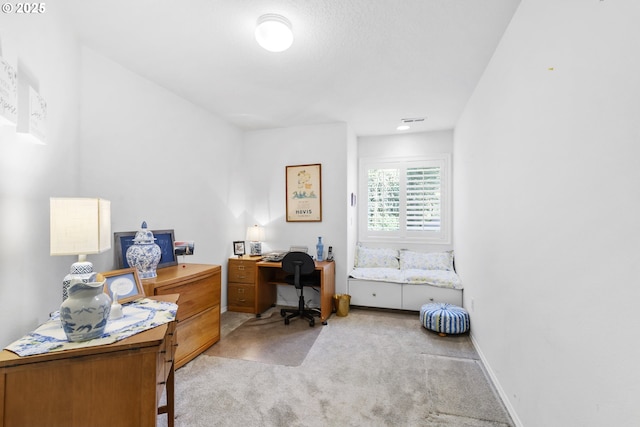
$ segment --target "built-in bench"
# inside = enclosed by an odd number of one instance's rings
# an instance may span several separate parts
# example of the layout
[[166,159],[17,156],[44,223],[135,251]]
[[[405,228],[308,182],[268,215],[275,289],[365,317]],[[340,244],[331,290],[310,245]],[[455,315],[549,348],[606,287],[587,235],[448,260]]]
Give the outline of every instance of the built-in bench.
[[348,280],[348,289],[352,305],[419,311],[424,303],[439,302],[462,306],[463,287],[459,277],[454,270],[453,259],[453,251],[424,253],[408,250],[398,250],[386,248],[370,248],[357,245],[354,266]]

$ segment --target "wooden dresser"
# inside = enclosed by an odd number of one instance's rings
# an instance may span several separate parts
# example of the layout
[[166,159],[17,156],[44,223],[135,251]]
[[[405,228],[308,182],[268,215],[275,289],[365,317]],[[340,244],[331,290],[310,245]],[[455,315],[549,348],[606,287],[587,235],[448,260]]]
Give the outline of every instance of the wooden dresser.
[[[37,426],[42,427],[156,427],[158,413],[168,413],[168,427],[174,426],[174,377],[175,321],[137,334],[112,344],[21,357],[6,350],[0,351],[0,427]],[[158,409],[158,404],[166,386],[167,406]],[[167,295],[156,299],[173,302],[178,299],[178,295]]]
[[228,282],[227,286],[228,300],[228,311],[251,313],[258,315],[263,312],[274,304],[276,300],[276,291],[275,287],[264,288],[263,292],[259,292],[257,284],[258,280],[258,271],[255,263],[261,260],[262,256],[246,256],[230,258],[228,262]]
[[158,269],[156,278],[142,280],[146,296],[172,294],[180,294],[180,301],[177,316],[177,335],[180,342],[176,352],[175,369],[179,368],[197,356],[220,339],[221,266],[202,264],[187,264],[181,263],[175,266]]

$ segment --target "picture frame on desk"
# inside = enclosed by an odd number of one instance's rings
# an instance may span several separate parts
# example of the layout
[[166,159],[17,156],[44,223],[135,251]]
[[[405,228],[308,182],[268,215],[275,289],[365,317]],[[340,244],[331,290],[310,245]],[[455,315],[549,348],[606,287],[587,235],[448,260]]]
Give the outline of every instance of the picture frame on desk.
[[286,166],[286,222],[322,222],[322,199],[321,176],[321,164],[309,164],[303,165]]
[[[161,257],[157,269],[177,265],[177,258],[174,251],[174,230],[168,229],[166,230],[151,230],[155,239],[155,243],[161,248]],[[133,240],[136,234],[136,231],[114,232],[114,247],[115,265],[117,269],[122,269],[131,267],[126,258],[127,249],[134,244]]]
[[121,304],[135,300],[144,297],[145,293],[136,268],[127,268],[100,273],[105,277],[106,281],[104,288],[104,292],[113,297],[115,291],[118,297],[117,302]]
[[245,242],[243,241],[234,241],[233,244],[234,255],[241,257],[246,253],[245,246]]

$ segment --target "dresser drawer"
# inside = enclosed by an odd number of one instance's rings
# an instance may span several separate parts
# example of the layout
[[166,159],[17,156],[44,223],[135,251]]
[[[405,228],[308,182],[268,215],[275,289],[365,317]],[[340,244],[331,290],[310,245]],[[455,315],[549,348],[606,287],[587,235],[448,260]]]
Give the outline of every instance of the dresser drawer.
[[168,286],[156,289],[157,295],[166,294],[180,294],[178,305],[177,319],[179,322],[189,318],[198,313],[215,305],[219,305],[220,299],[220,288],[214,280],[212,276],[199,279],[195,281],[181,284],[174,286]]
[[228,283],[228,305],[233,307],[234,309],[239,308],[245,308],[253,310],[255,305],[255,285],[236,283]]
[[176,369],[182,366],[194,358],[203,351],[219,340],[220,334],[220,307],[217,305],[198,315],[178,323],[177,332],[179,344],[176,350],[175,361],[176,359]]
[[255,261],[250,261],[239,259],[230,259],[229,261],[228,282],[232,282],[253,284],[255,281]]
[[176,328],[175,322],[168,323],[168,328],[163,343],[159,346],[159,350],[157,360],[157,371],[156,394],[156,404],[158,404],[166,386],[167,379],[171,370],[171,366],[174,362],[176,345],[177,345],[175,332]]

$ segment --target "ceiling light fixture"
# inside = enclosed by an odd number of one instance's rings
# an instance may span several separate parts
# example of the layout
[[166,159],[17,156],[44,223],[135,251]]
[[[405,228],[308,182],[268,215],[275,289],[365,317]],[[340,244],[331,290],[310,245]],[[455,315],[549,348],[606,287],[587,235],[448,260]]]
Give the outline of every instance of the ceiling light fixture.
[[291,22],[283,16],[276,14],[266,14],[258,17],[255,33],[256,40],[261,47],[271,52],[281,52],[286,50],[293,44],[293,36]]

